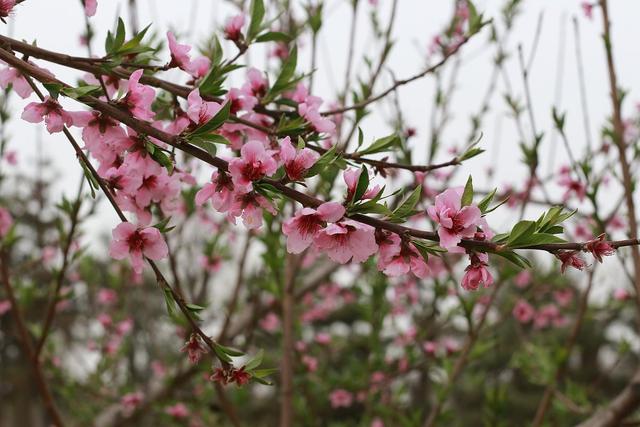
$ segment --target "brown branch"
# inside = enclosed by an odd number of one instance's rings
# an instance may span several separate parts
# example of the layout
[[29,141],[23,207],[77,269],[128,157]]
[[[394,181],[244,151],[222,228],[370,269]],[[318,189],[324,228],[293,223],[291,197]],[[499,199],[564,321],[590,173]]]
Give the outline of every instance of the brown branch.
[[[207,152],[187,143],[178,136],[168,134],[144,122],[133,117],[127,112],[113,105],[91,96],[84,96],[76,99],[98,111],[111,117],[141,133],[157,139],[223,171],[228,171],[228,162],[218,157],[212,156]],[[349,218],[376,228],[384,229],[399,234],[437,242],[439,238],[436,232],[417,229],[405,226],[362,214],[350,214]],[[4,49],[0,47],[0,59],[17,68],[23,73],[34,77],[42,82],[53,83],[69,86],[43,72],[38,68],[16,57]],[[259,181],[270,185],[287,197],[309,207],[319,207],[324,201],[310,195],[298,191],[275,179],[265,178]],[[571,250],[584,251],[586,242],[569,242],[526,246],[517,249],[531,249],[552,252],[560,250]],[[493,242],[463,239],[459,246],[474,250],[494,252],[508,250],[507,246]],[[607,242],[614,248],[640,245],[640,240],[633,238],[623,240]],[[80,150],[81,156],[85,154]]]
[[43,370],[35,351],[33,347],[32,339],[29,333],[21,310],[17,302],[10,280],[8,261],[8,255],[5,249],[0,250],[0,277],[7,296],[11,304],[11,312],[16,323],[22,348],[27,359],[32,368],[38,390],[42,398],[45,407],[50,417],[53,424],[59,427],[63,427],[64,424],[57,408],[50,390],[44,376]]

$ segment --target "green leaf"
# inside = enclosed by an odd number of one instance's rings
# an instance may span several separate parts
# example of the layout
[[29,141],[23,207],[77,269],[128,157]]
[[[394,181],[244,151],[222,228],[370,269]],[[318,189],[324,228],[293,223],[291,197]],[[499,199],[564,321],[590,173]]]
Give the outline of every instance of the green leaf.
[[218,348],[226,354],[232,357],[239,357],[244,355],[244,352],[243,352],[239,350],[218,344],[216,344]]
[[215,352],[217,356],[220,360],[231,364],[232,360],[229,356],[224,350],[225,347],[222,346],[214,342],[213,345],[214,352]]
[[53,99],[57,99],[60,93],[64,87],[63,85],[59,83],[49,82],[44,82],[46,83],[42,83],[45,88]]
[[278,42],[288,43],[292,40],[290,36],[284,33],[280,32],[274,32],[270,31],[270,32],[263,33],[256,37],[255,41],[256,43],[269,42],[273,41]]
[[379,139],[375,141],[368,147],[363,150],[356,152],[360,155],[364,155],[388,151],[392,146],[400,144],[401,140],[397,134],[393,134]]
[[336,146],[334,145],[321,156],[318,160],[306,173],[305,177],[312,177],[320,173],[332,162],[337,158],[336,150]]
[[66,87],[62,88],[61,93],[67,96],[72,98],[77,99],[90,94],[97,91],[101,91],[101,87],[96,85],[87,85],[83,86],[80,86],[76,88]]
[[510,233],[507,243],[510,246],[526,241],[535,231],[536,227],[536,223],[532,221],[524,220],[514,225]]
[[227,100],[223,105],[221,109],[217,112],[215,116],[206,123],[193,131],[190,135],[192,137],[200,137],[205,134],[207,134],[221,127],[227,120],[230,114],[231,102]]
[[246,40],[250,43],[260,30],[265,14],[265,10],[263,0],[253,0],[251,4],[251,20],[248,28]]
[[409,217],[411,213],[415,212],[414,209],[421,197],[422,193],[422,186],[418,185],[400,205],[393,211],[392,216],[393,219],[404,220]]
[[369,176],[368,171],[366,167],[362,166],[357,185],[352,198],[351,202],[356,202],[360,200],[367,190],[369,185]]
[[262,348],[251,360],[247,362],[245,366],[245,370],[250,371],[256,368],[261,365],[263,360],[264,355],[264,351]]
[[470,174],[469,176],[465,186],[461,201],[461,206],[468,206],[472,204],[474,192],[472,178]]
[[492,201],[498,189],[494,189],[493,191],[488,194],[478,203],[478,207],[483,214],[484,214],[488,207]]
[[272,100],[280,93],[287,89],[295,74],[297,63],[297,48],[295,45],[291,50],[288,57],[283,64],[281,71],[273,86],[270,89],[266,97],[267,100]]
[[202,138],[194,138],[189,141],[192,145],[193,145],[197,146],[203,149],[209,154],[213,157],[215,157],[217,153],[217,146],[213,143]]
[[567,241],[553,234],[537,233],[530,236],[524,240],[520,240],[517,242],[508,246],[514,248],[530,246],[559,243],[564,243]]
[[113,44],[113,50],[117,51],[123,44],[125,39],[126,34],[125,25],[122,19],[123,18],[118,18],[117,30],[116,31],[115,38]]
[[522,269],[533,267],[528,259],[512,251],[498,251],[492,253],[506,259],[515,265]]

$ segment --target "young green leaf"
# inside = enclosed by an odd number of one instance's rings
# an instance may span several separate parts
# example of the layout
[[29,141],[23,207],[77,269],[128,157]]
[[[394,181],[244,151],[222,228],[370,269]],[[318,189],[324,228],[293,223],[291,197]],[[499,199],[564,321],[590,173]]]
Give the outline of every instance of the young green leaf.
[[468,206],[472,204],[474,192],[473,188],[473,184],[471,175],[470,174],[466,183],[462,197],[461,202],[461,206]]

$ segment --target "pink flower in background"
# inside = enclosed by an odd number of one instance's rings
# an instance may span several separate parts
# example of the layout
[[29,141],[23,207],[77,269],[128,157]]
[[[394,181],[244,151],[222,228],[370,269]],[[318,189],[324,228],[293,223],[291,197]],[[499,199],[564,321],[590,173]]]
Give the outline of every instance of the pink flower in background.
[[[430,206],[427,211],[431,219],[439,224],[438,233],[440,240],[440,246],[446,249],[455,248],[463,238],[473,238],[481,219],[481,214],[480,209],[476,206],[472,205],[461,207],[462,188],[446,190],[435,197],[435,206]],[[481,273],[481,269],[475,269],[474,275]]]
[[566,167],[561,168],[559,174],[558,184],[566,189],[562,199],[566,202],[568,200],[573,196],[575,196],[582,202],[586,195],[586,186],[578,179],[574,179],[571,175],[571,169],[565,166]]
[[11,215],[7,209],[0,207],[0,238],[3,238],[8,233],[10,229],[13,224],[13,219]]
[[154,88],[138,83],[143,74],[143,70],[139,69],[131,74],[128,81],[128,91],[124,98],[120,102],[137,118],[143,120],[152,120],[156,114],[150,109],[155,97]]
[[317,358],[308,355],[304,355],[303,357],[302,355],[302,362],[305,366],[309,372],[316,372],[318,366],[318,362]]
[[129,393],[122,396],[121,401],[125,414],[130,414],[134,410],[141,404],[144,399],[144,394],[139,391]]
[[58,102],[52,98],[47,96],[43,102],[33,102],[28,104],[25,108],[21,116],[22,119],[31,123],[39,123],[45,121],[48,132],[52,134],[62,131],[64,126],[70,126],[74,125],[74,115],[64,110]]
[[313,166],[320,156],[319,154],[307,148],[299,150],[296,149],[291,142],[290,137],[286,136],[280,143],[280,158],[284,165],[287,175],[291,181],[298,181],[304,178],[305,173]]
[[264,318],[260,320],[260,327],[264,330],[268,332],[274,332],[278,329],[280,325],[280,321],[277,315],[273,312],[269,312]]
[[535,309],[526,301],[520,298],[516,303],[512,312],[513,316],[521,323],[526,323],[530,322],[533,318],[535,314]]
[[6,300],[0,300],[0,316],[1,316],[7,313],[11,308],[11,303],[10,301],[5,299]]
[[6,18],[12,13],[12,9],[13,9],[16,3],[16,0],[0,0],[0,20],[5,23],[4,18]]
[[554,254],[562,263],[561,267],[561,271],[564,275],[564,273],[568,267],[572,267],[579,270],[583,270],[586,266],[586,262],[580,256],[577,251],[560,251]]
[[273,174],[277,169],[277,164],[269,151],[267,151],[262,143],[258,141],[250,141],[241,148],[241,158],[235,158],[229,162],[229,172],[236,187],[236,191],[245,193],[252,190],[252,182]]
[[581,3],[581,7],[586,18],[591,19],[593,18],[593,9],[594,5],[591,3],[585,1]]
[[431,356],[435,355],[436,352],[438,347],[437,343],[433,341],[425,341],[422,345],[423,350],[427,355],[431,355]]
[[601,234],[595,239],[588,241],[585,245],[585,249],[589,251],[599,263],[603,262],[602,256],[610,256],[615,254],[615,250],[605,239],[605,234]]
[[626,289],[622,288],[616,288],[613,292],[613,298],[618,301],[624,301],[631,298],[631,295]]
[[346,390],[342,389],[336,389],[330,393],[329,397],[332,408],[336,409],[342,407],[350,407],[353,403],[354,398],[352,393]]
[[196,204],[199,205],[205,204],[207,200],[211,199],[214,209],[222,213],[228,211],[232,204],[234,187],[231,177],[225,171],[214,171],[211,176],[211,181],[203,186],[203,188],[196,193],[195,200]]
[[117,293],[113,289],[105,288],[101,288],[97,294],[97,299],[98,303],[102,305],[109,306],[113,305],[117,303],[118,299]]
[[182,419],[187,418],[190,414],[190,413],[187,407],[182,403],[176,403],[175,405],[165,408],[165,413],[176,419]]
[[154,227],[140,228],[129,222],[123,222],[113,229],[113,239],[110,245],[109,253],[112,258],[120,260],[129,257],[131,258],[133,270],[137,273],[141,273],[144,261],[143,256],[153,260],[159,260],[165,258],[168,254],[168,248],[160,231]]
[[319,231],[314,241],[317,248],[324,251],[333,261],[344,264],[350,261],[357,262],[364,262],[379,249],[375,241],[374,228],[368,225],[350,220],[346,220],[341,222],[329,225],[325,228]]
[[569,288],[568,288],[556,291],[553,292],[554,301],[555,300],[557,304],[561,307],[565,307],[569,305],[573,299],[573,291]]
[[324,222],[335,222],[341,219],[344,215],[346,211],[341,204],[334,202],[328,202],[319,206],[317,210],[310,208],[304,208],[296,212],[295,216],[287,220],[283,223],[282,230],[287,237],[287,252],[297,254],[302,252],[312,244],[314,239],[318,233],[324,226]]
[[10,150],[5,152],[5,159],[8,164],[12,166],[16,166],[18,162],[17,157],[17,152],[12,150]]
[[94,16],[97,10],[97,0],[84,0],[84,7],[86,16],[90,17]]
[[314,339],[318,344],[324,345],[328,345],[331,341],[331,335],[327,333],[321,332],[316,335]]
[[532,279],[532,275],[530,271],[526,270],[524,270],[519,273],[515,276],[514,282],[518,288],[524,288],[530,284]]
[[224,34],[226,39],[234,41],[238,41],[242,36],[242,29],[245,23],[245,14],[240,14],[229,18],[226,22],[224,29]]
[[203,125],[213,118],[217,112],[221,109],[221,105],[216,102],[208,102],[202,100],[198,87],[189,93],[188,98],[188,105],[187,114],[190,120],[197,126]]
[[208,351],[202,345],[199,337],[197,334],[193,333],[185,344],[180,350],[182,352],[186,352],[188,356],[189,361],[193,364],[198,363],[201,358],[202,354],[204,354]]

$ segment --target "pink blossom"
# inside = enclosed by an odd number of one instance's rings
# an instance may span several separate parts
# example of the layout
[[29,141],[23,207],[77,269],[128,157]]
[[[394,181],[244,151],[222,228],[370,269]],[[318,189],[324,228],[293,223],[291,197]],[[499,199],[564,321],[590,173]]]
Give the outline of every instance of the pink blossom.
[[287,252],[297,254],[302,252],[312,244],[315,238],[323,227],[325,222],[335,222],[341,219],[345,213],[345,209],[341,204],[334,202],[323,203],[317,210],[310,208],[304,208],[296,212],[295,216],[287,220],[283,223],[282,230],[287,237]]
[[477,290],[481,284],[486,288],[492,285],[494,281],[493,277],[487,268],[488,255],[483,253],[472,253],[470,256],[471,263],[465,270],[465,274],[462,280],[462,287],[466,290]]
[[[362,169],[354,168],[347,168],[343,173],[343,177],[344,181],[347,186],[347,200],[351,200],[355,193],[360,176],[363,171]],[[381,190],[379,185],[376,185],[372,188],[367,189],[361,198],[362,200],[374,198]]]
[[588,241],[585,245],[585,249],[589,251],[599,263],[603,262],[602,256],[610,256],[615,254],[615,250],[609,242],[605,241],[605,233],[601,234],[595,239]]
[[329,397],[332,408],[336,409],[342,407],[350,407],[353,403],[354,398],[352,393],[346,390],[342,389],[336,389],[330,393]]
[[102,325],[103,328],[108,329],[112,324],[112,317],[107,313],[100,313],[97,317],[98,322]]
[[53,133],[61,132],[64,126],[70,126],[74,125],[74,113],[66,112],[57,101],[52,98],[47,96],[43,102],[33,102],[28,104],[25,108],[21,116],[22,119],[31,123],[39,123],[45,121],[48,132],[52,134]]
[[110,256],[118,260],[123,259],[129,256],[131,258],[133,269],[138,274],[142,272],[143,264],[143,256],[153,260],[159,260],[165,258],[168,254],[168,248],[159,230],[153,227],[140,228],[128,222],[123,222],[113,229],[113,239],[110,246]]
[[18,69],[8,67],[1,70],[0,73],[0,85],[3,89],[7,89],[11,83],[13,89],[21,98],[25,99],[29,97],[34,91],[25,78]]
[[127,334],[132,331],[134,325],[133,323],[133,319],[131,318],[127,318],[117,323],[116,328],[116,333],[121,336],[123,336]]
[[296,149],[291,142],[290,137],[286,136],[280,143],[280,160],[284,163],[284,167],[288,177],[292,181],[298,181],[304,178],[305,173],[310,169],[319,158],[319,154],[307,148],[299,150]]
[[91,17],[95,15],[97,8],[97,0],[84,0],[84,4],[85,12],[86,16]]
[[241,14],[231,17],[227,21],[225,25],[224,30],[225,38],[229,40],[236,41],[240,40],[242,36],[242,29],[244,25],[245,21],[245,15],[241,13]]
[[0,316],[1,316],[7,313],[11,308],[11,302],[7,299],[3,300],[0,300]]
[[4,18],[7,18],[12,12],[12,10],[16,3],[16,0],[0,0],[0,20],[2,20],[2,22],[5,22]]
[[219,271],[222,265],[221,258],[217,256],[210,256],[202,255],[200,258],[200,266],[209,272],[214,273]]
[[165,408],[165,413],[176,419],[183,419],[188,417],[190,413],[187,407],[182,403],[176,403],[175,405]]
[[250,141],[241,148],[241,157],[230,160],[228,168],[237,191],[246,193],[252,190],[252,182],[273,174],[277,169],[277,164],[269,151],[267,151],[262,143],[258,141]]
[[261,227],[263,219],[263,209],[274,215],[278,214],[272,202],[265,197],[255,192],[248,193],[234,193],[233,200],[228,212],[228,217],[235,225],[235,218],[241,216],[243,220],[243,224],[250,229],[255,229]]
[[535,312],[534,308],[526,301],[520,298],[516,303],[512,312],[513,316],[521,323],[528,323],[533,319]]
[[168,67],[177,67],[183,70],[188,71],[191,65],[191,60],[189,56],[189,52],[191,49],[191,47],[187,45],[178,43],[174,35],[171,31],[168,31],[167,34],[168,43],[171,56],[171,60]]
[[328,118],[321,115],[319,111],[317,106],[313,106],[306,103],[302,103],[298,105],[298,113],[310,123],[313,127],[316,132],[321,133],[326,133],[330,134],[334,132],[335,128],[335,123]]
[[9,150],[5,152],[5,159],[8,164],[13,166],[17,165],[18,162],[17,157],[17,152],[12,150]]
[[345,221],[329,225],[318,233],[314,241],[317,248],[326,252],[329,257],[336,262],[344,264],[350,261],[357,262],[364,262],[379,249],[375,241],[374,228],[368,225],[350,220],[343,220]]
[[208,351],[203,347],[201,343],[200,338],[196,333],[192,333],[189,339],[185,344],[180,350],[182,352],[187,352],[189,360],[192,364],[198,363],[202,355]]
[[152,120],[156,114],[150,109],[155,97],[154,88],[138,83],[143,74],[143,70],[139,69],[131,74],[128,81],[128,91],[124,98],[120,102],[137,118],[143,120]]
[[558,251],[555,255],[562,263],[561,267],[561,271],[564,275],[564,273],[568,267],[572,267],[582,271],[586,267],[586,263],[580,256],[577,251]]
[[7,209],[0,207],[0,238],[5,237],[11,228],[13,224],[13,219],[11,215]]
[[215,116],[216,113],[221,109],[221,105],[215,102],[211,102],[203,101],[200,95],[198,87],[189,93],[188,98],[188,107],[187,114],[189,118],[196,126],[200,126],[206,123]]
[[396,234],[382,231],[376,233],[376,240],[379,247],[378,269],[384,272],[387,276],[394,277],[406,274],[411,270],[418,278],[423,278],[427,276],[429,272],[428,267],[424,259],[413,243],[402,239]]
[[202,56],[192,60],[188,70],[187,70],[194,78],[198,79],[203,77],[207,75],[211,66],[211,61],[207,56]]
[[234,187],[231,177],[225,171],[214,171],[211,176],[211,181],[203,186],[203,188],[196,193],[195,200],[196,204],[200,206],[210,199],[215,210],[222,213],[228,211],[232,204]]
[[255,68],[250,68],[247,72],[247,82],[242,86],[242,91],[247,94],[259,98],[265,95],[267,90],[268,84],[267,80],[262,72]]
[[[430,206],[427,211],[431,219],[439,224],[438,233],[440,240],[440,246],[447,249],[454,248],[458,245],[463,238],[470,238],[474,236],[481,218],[481,212],[477,206],[472,205],[461,207],[462,188],[446,190],[435,198],[435,206]],[[475,269],[474,276],[482,270]]]

